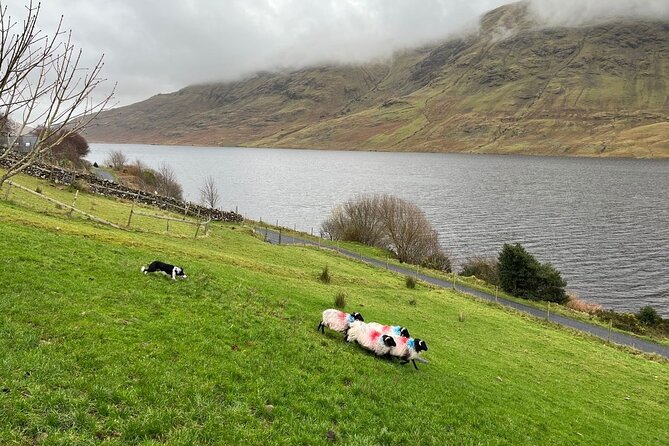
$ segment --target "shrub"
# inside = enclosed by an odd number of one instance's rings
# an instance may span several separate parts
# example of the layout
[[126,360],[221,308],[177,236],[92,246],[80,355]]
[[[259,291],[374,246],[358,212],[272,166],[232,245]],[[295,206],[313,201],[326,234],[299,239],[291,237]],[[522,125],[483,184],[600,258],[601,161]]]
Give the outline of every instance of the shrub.
[[330,275],[328,266],[326,265],[319,276],[319,280],[323,283],[328,285],[331,281],[331,275]]
[[599,304],[590,303],[580,299],[574,294],[570,294],[566,303],[565,306],[573,310],[585,313],[592,315],[595,315],[602,311],[603,307]]
[[112,150],[109,154],[105,160],[105,164],[111,166],[115,170],[121,170],[124,166],[124,165],[128,163],[128,160],[124,153],[119,150]]
[[416,278],[412,276],[406,276],[406,287],[410,289],[415,289],[417,282]]
[[411,298],[413,299],[410,299],[408,303],[412,306],[416,306],[417,305],[417,301],[416,298]]
[[561,277],[560,273],[551,264],[541,264],[519,244],[513,245],[505,244],[498,258],[498,275],[501,288],[512,295],[528,299],[549,301],[559,303],[563,303],[568,299],[565,290],[566,283]]
[[37,186],[35,190],[36,193],[41,194],[43,193],[43,191],[41,187],[39,186]]
[[346,298],[347,296],[345,292],[340,290],[336,295],[335,297],[334,304],[335,308],[344,309],[346,305]]
[[662,320],[662,319],[654,308],[650,306],[643,306],[640,310],[636,315],[637,319],[643,324],[649,326],[653,326],[659,324]]
[[474,256],[467,259],[463,264],[459,275],[464,276],[473,276],[486,282],[493,285],[499,285],[498,268],[498,261],[493,257]]
[[392,195],[365,195],[350,200],[334,209],[331,214],[321,226],[321,232],[336,240],[354,241],[388,250],[394,252],[400,262],[434,265],[435,269],[450,270],[450,259],[440,250],[437,233],[432,228],[422,211],[415,205]]

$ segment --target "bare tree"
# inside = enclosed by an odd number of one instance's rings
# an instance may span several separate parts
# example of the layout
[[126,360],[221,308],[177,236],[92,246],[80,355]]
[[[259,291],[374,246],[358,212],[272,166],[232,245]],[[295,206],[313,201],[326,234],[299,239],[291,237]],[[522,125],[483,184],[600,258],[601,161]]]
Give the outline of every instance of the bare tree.
[[40,4],[35,5],[31,0],[25,8],[27,17],[18,21],[9,14],[7,5],[0,2],[0,116],[11,121],[11,129],[5,141],[0,144],[0,159],[8,158],[19,138],[30,129],[40,127],[44,129],[41,136],[27,153],[21,153],[0,178],[0,186],[9,178],[19,173],[73,133],[79,133],[106,107],[113,95],[113,90],[98,100],[93,100],[93,93],[104,80],[100,77],[103,66],[102,56],[93,67],[88,69],[82,66],[82,51],[76,49],[72,41],[72,33],[64,31],[61,20],[53,35],[48,35],[38,28]]
[[128,159],[122,151],[118,150],[112,150],[109,154],[103,163],[110,166],[116,170],[120,170],[128,163]]
[[389,250],[395,253],[400,262],[419,264],[442,270],[451,270],[450,260],[439,244],[437,232],[433,229],[422,211],[415,205],[392,195],[367,195],[352,199],[334,209],[329,218],[321,225],[321,230],[333,239],[355,241]]
[[203,205],[210,208],[215,209],[219,206],[220,196],[214,178],[208,175],[205,179],[203,186],[199,189],[200,193],[200,198]]
[[170,165],[162,163],[156,174],[156,185],[158,194],[183,201],[183,190],[176,177],[176,174]]

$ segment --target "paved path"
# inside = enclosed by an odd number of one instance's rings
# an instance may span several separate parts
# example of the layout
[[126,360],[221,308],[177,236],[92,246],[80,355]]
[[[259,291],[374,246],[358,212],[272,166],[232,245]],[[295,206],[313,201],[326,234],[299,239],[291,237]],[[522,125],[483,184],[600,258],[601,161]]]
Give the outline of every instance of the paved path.
[[[416,276],[420,279],[431,284],[445,288],[453,288],[453,283],[418,273],[414,270],[391,264],[361,255],[345,249],[328,245],[327,247],[344,255],[374,266],[390,270],[399,274]],[[669,359],[669,346],[658,344],[627,334],[611,331],[610,336],[611,342],[635,348],[644,352],[657,354]],[[541,318],[546,318],[547,311],[502,298],[496,298],[492,295],[463,285],[457,284],[457,290],[489,301],[497,301],[498,303],[535,316]],[[609,329],[555,314],[550,314],[550,321],[593,335],[605,340],[609,340]],[[266,241],[275,244],[295,244],[321,246],[317,242],[297,237],[290,236],[262,228],[255,228],[256,232],[264,236]]]
[[93,167],[92,166],[92,170],[93,174],[104,180],[106,180],[112,182],[116,182],[114,176],[110,173],[101,168]]

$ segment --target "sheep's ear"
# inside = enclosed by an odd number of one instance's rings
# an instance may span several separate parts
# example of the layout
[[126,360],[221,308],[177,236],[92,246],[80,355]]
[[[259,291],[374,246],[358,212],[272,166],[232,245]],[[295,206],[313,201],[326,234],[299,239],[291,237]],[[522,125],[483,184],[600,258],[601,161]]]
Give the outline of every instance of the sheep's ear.
[[400,335],[404,337],[410,337],[409,331],[406,327],[402,327],[400,330]]
[[392,336],[387,335],[383,335],[383,341],[384,345],[389,346],[387,347],[392,347],[396,346],[395,340],[392,337]]
[[425,341],[421,340],[418,343],[420,350],[427,351],[428,349],[428,347]]

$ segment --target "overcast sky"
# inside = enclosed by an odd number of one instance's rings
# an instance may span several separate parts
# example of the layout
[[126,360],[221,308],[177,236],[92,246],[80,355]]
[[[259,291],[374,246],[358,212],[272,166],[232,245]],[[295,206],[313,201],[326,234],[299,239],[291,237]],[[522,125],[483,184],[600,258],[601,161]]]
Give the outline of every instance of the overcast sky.
[[[391,55],[396,49],[415,46],[476,28],[478,17],[484,12],[511,1],[504,0],[114,0],[49,0],[42,3],[40,25],[45,31],[52,30],[60,15],[64,15],[64,28],[72,30],[75,44],[83,50],[88,67],[104,52],[104,73],[109,85],[118,82],[115,104],[124,105],[145,99],[158,93],[168,93],[195,83],[236,79],[259,70],[296,67],[325,62],[345,61],[358,62]],[[579,24],[592,18],[624,15],[669,17],[669,0],[533,0],[534,9],[546,19],[558,24]],[[9,6],[10,14],[23,18],[23,7],[29,0],[0,0],[0,4]]]

